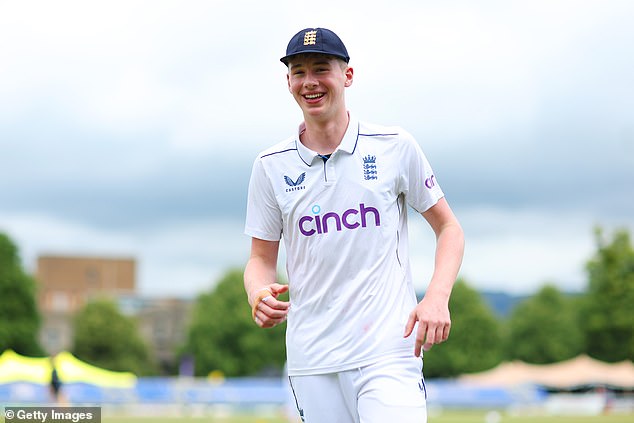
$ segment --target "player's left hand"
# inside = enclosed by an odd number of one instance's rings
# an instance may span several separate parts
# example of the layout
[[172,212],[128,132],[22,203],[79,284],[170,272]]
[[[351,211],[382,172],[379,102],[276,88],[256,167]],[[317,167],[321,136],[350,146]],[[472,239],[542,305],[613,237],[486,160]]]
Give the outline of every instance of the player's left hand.
[[428,292],[423,299],[414,309],[410,314],[405,329],[404,337],[409,337],[412,333],[417,321],[418,323],[414,353],[416,357],[420,357],[421,350],[428,351],[434,344],[438,344],[446,341],[449,335],[451,325],[450,314],[447,300],[439,296],[435,296]]

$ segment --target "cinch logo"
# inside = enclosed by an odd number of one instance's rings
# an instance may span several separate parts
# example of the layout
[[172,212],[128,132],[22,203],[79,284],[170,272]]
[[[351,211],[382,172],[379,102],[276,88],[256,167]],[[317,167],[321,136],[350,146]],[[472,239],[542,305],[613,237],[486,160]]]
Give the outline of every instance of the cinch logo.
[[433,188],[436,184],[434,175],[431,175],[429,178],[425,179],[424,183],[427,188],[429,189]]
[[301,233],[306,236],[311,236],[317,234],[324,234],[334,229],[340,232],[343,228],[350,229],[356,229],[360,227],[366,228],[368,223],[372,223],[372,218],[374,218],[374,226],[380,226],[380,213],[375,207],[366,207],[364,203],[361,203],[358,209],[349,209],[345,211],[340,215],[335,212],[330,212],[320,215],[321,209],[320,205],[314,205],[311,210],[314,216],[304,216],[299,219],[298,226]]

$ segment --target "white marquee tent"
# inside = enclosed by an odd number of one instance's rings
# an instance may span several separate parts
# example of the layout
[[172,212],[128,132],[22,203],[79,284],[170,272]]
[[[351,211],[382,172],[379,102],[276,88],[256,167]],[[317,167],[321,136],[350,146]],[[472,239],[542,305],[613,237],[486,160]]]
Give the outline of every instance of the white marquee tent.
[[505,362],[490,370],[478,373],[464,375],[458,378],[462,381],[484,386],[509,386],[527,384],[535,384],[551,388],[566,389],[585,386],[605,386],[626,389],[634,389],[634,364],[630,361],[624,361],[616,363],[606,363],[584,355],[581,355],[573,359],[556,363],[541,365],[529,364],[521,361]]

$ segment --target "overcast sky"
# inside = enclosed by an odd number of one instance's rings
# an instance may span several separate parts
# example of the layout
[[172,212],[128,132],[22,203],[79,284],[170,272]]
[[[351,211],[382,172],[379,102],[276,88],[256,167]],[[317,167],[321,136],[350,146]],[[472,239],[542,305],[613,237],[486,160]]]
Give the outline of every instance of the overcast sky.
[[[593,226],[634,228],[634,4],[631,0],[421,1],[142,1],[48,1],[0,0],[0,228],[18,244],[25,267],[33,273],[38,254],[125,256],[138,260],[138,287],[141,295],[190,297],[209,288],[230,267],[245,265],[251,240],[243,234],[246,193],[251,164],[258,152],[293,133],[302,117],[286,87],[285,68],[279,61],[291,36],[303,28],[319,26],[335,30],[348,47],[356,79],[347,92],[348,107],[360,120],[404,127],[418,139],[465,230],[467,247],[461,275],[476,289],[532,294],[548,281],[565,290],[583,290],[587,284],[584,266],[595,250]],[[434,239],[423,219],[412,216],[410,229],[413,268],[417,287],[424,288],[432,272]]]

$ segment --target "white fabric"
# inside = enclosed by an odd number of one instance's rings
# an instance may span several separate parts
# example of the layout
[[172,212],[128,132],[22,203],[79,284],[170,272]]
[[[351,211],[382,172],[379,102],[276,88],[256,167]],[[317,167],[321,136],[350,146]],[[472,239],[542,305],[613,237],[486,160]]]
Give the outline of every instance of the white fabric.
[[249,188],[245,234],[265,240],[279,240],[282,236],[286,247],[291,307],[288,317],[287,338],[288,371],[290,375],[301,375],[327,373],[361,367],[394,355],[413,354],[414,336],[404,340],[403,333],[408,315],[416,304],[408,257],[406,203],[421,213],[433,206],[443,195],[425,155],[411,135],[397,127],[385,127],[360,123],[351,117],[348,129],[339,147],[327,161],[305,147],[296,135],[263,152],[254,162]]
[[427,419],[426,406],[426,390],[422,376],[422,360],[413,356],[409,356],[339,373],[301,376],[294,376],[289,379],[295,397],[298,414],[304,423],[384,423],[388,422],[401,423],[425,423]]

